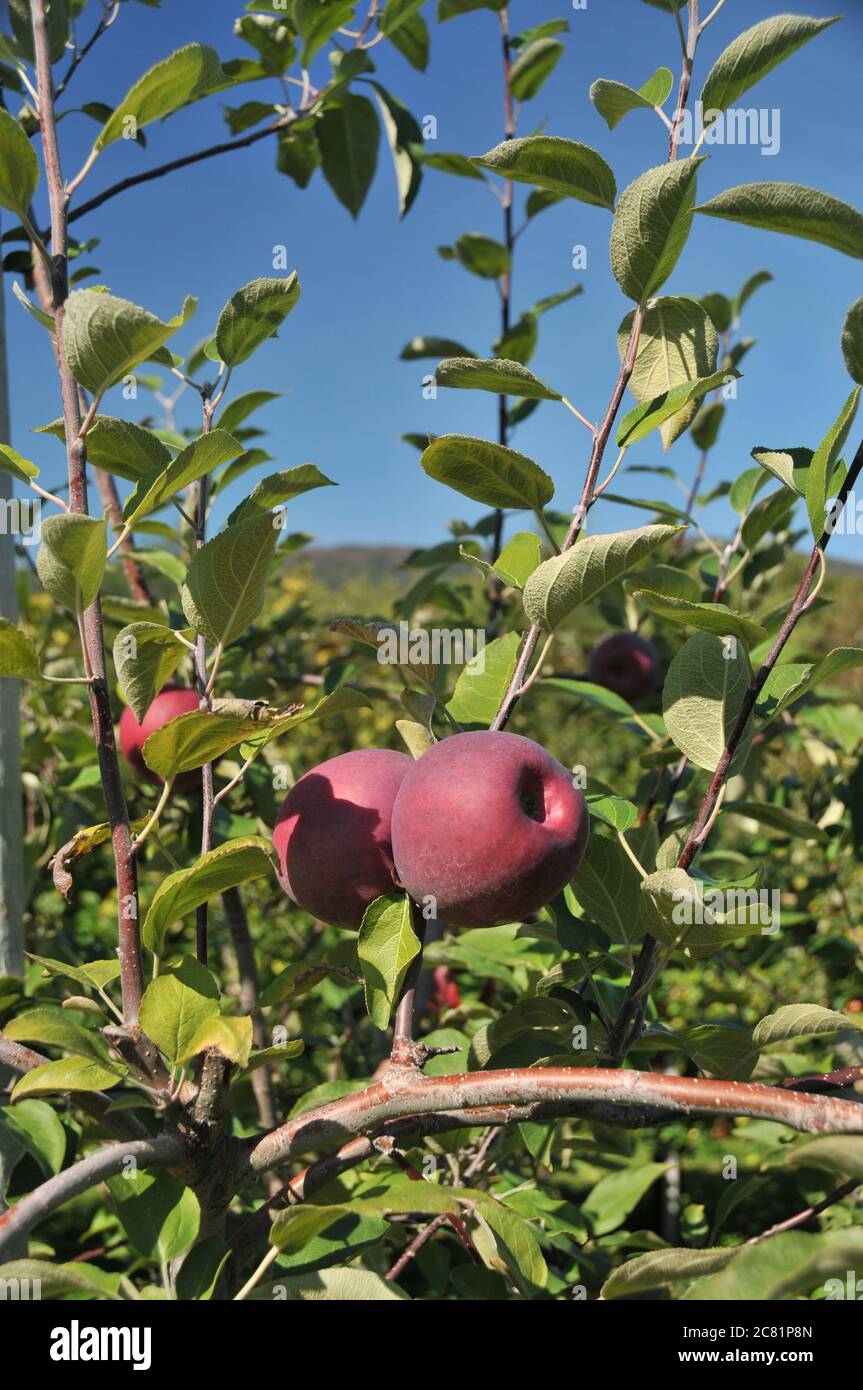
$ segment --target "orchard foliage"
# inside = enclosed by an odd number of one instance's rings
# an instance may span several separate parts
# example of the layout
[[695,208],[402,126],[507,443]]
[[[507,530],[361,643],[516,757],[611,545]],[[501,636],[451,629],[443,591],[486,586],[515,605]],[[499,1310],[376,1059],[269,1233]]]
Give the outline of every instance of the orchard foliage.
[[[745,387],[749,301],[773,279],[763,270],[719,291],[679,282],[679,256],[709,216],[805,238],[813,255],[863,255],[863,216],[833,195],[796,184],[752,183],[701,201],[701,148],[683,143],[683,116],[697,88],[712,121],[833,22],[785,14],[756,24],[721,50],[696,1],[661,3],[641,87],[603,76],[572,99],[570,128],[588,141],[600,120],[623,141],[631,121],[655,122],[658,161],[621,190],[613,166],[586,142],[542,128],[542,87],[565,55],[571,19],[551,17],[519,31],[506,0],[437,0],[438,22],[471,20],[478,61],[503,61],[502,142],[489,150],[429,152],[419,122],[379,78],[391,55],[426,68],[432,6],[420,0],[295,0],[247,5],[234,27],[249,56],[224,62],[208,43],[186,46],[144,73],[114,110],[89,101],[93,148],[78,174],[62,169],[64,92],[85,55],[75,35],[92,20],[99,36],[124,14],[73,0],[10,0],[11,32],[0,38],[0,191],[18,306],[41,324],[63,414],[29,422],[66,450],[69,492],[45,492],[35,463],[3,444],[0,467],[44,504],[36,573],[20,570],[21,623],[0,622],[0,676],[22,682],[29,951],[26,978],[0,981],[0,1246],[3,1278],[42,1278],[45,1298],[215,1299],[822,1298],[827,1279],[861,1267],[863,1229],[849,1194],[863,1174],[863,1114],[861,649],[848,639],[847,588],[828,571],[830,535],[863,465],[854,435],[863,373],[863,300],[848,309],[833,401],[813,401],[811,437],[794,443],[769,419],[741,471],[721,451],[723,423]],[[165,320],[76,265],[97,243],[66,239],[66,224],[124,191],[116,184],[82,202],[106,149],[211,98],[223,104],[232,147],[270,139],[278,171],[303,189],[319,168],[340,203],[358,215],[386,144],[403,217],[431,178],[486,183],[495,221],[440,248],[440,274],[471,274],[497,287],[500,322],[418,325],[401,358],[436,364],[425,381],[445,421],[450,390],[478,390],[489,399],[489,436],[408,434],[426,474],[458,495],[462,513],[439,544],[410,553],[394,611],[317,616],[301,564],[304,494],[338,484],[341,460],[285,460],[260,423],[290,360],[302,269],[227,285],[216,321],[198,322],[194,292]],[[591,833],[570,883],[524,920],[451,929],[396,882],[367,906],[357,931],[341,931],[291,903],[281,890],[271,835],[282,801],[303,773],[354,748],[395,747],[448,764],[447,740],[506,727],[549,749],[584,791]],[[536,218],[564,199],[576,200],[621,292],[620,324],[586,325],[587,283],[555,284],[533,305],[513,299],[513,259]],[[563,360],[545,382],[531,365],[549,311],[616,347],[621,366],[605,401],[581,401]],[[584,472],[555,479],[520,447],[534,411],[568,410]],[[378,659],[403,622],[416,631],[485,631],[489,642],[458,670],[421,648]],[[160,724],[134,750],[145,772],[118,763],[114,726],[140,727],[161,691],[192,686],[200,705]],[[628,701],[592,647],[621,632],[650,669]],[[595,530],[598,500],[646,513],[635,529]],[[708,535],[699,513],[725,496],[737,521],[725,542]],[[648,495],[653,474],[679,484],[674,505]],[[645,464],[639,445],[657,433],[668,462]],[[125,418],[122,389],[131,379],[147,401]],[[431,868],[458,878],[458,841]],[[87,513],[87,476],[97,477],[104,510]],[[232,510],[217,530],[211,508],[226,497]]]

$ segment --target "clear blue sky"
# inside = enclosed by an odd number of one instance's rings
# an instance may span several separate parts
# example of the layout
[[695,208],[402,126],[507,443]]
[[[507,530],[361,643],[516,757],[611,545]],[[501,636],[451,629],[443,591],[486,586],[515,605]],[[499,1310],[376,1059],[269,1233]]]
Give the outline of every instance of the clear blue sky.
[[[274,150],[268,141],[125,194],[75,226],[76,233],[102,237],[93,256],[111,290],[168,316],[190,291],[201,298],[197,316],[174,345],[181,351],[212,329],[218,309],[241,283],[272,272],[271,247],[283,242],[303,284],[303,298],[279,337],[234,375],[236,392],[257,384],[288,393],[260,415],[277,468],[312,461],[341,484],[293,504],[289,525],[313,533],[321,543],[430,543],[442,538],[447,520],[482,510],[422,475],[415,451],[397,437],[404,431],[463,432],[494,438],[495,401],[479,393],[442,391],[435,403],[421,399],[420,377],[432,364],[399,362],[399,349],[414,334],[447,335],[486,353],[498,327],[496,288],[437,256],[436,247],[469,230],[500,236],[499,204],[480,184],[430,171],[408,219],[397,221],[393,169],[383,147],[373,191],[356,224],[317,174],[304,192],[274,170]],[[850,389],[838,345],[845,310],[863,291],[862,264],[819,245],[700,217],[665,293],[733,292],[750,272],[769,265],[776,279],[750,302],[743,331],[758,338],[714,458],[714,479],[741,471],[753,446],[816,445]],[[772,158],[753,147],[714,148],[700,175],[701,200],[735,183],[774,179],[813,184],[863,209],[863,169],[859,155],[859,102],[863,7],[855,0],[852,16],[815,39],[741,101],[781,110],[781,150]],[[585,294],[545,317],[532,370],[569,396],[592,419],[602,414],[617,370],[615,331],[628,308],[607,266],[610,214],[569,200],[539,217],[517,246],[514,292],[516,310],[580,279]],[[652,112],[635,112],[610,133],[588,100],[588,87],[600,75],[637,86],[662,63],[678,71],[679,51],[673,18],[636,0],[590,0],[586,11],[571,12],[565,57],[543,91],[523,112],[520,134],[547,120],[546,130],[594,145],[614,167],[619,188],[665,155],[666,133]],[[432,58],[427,74],[418,74],[387,44],[375,48],[379,79],[421,116],[438,118],[438,149],[480,154],[500,141],[502,93],[496,16],[482,11],[432,28]],[[117,102],[143,70],[186,42],[207,41],[225,58],[251,53],[231,34],[237,0],[165,0],[161,11],[131,2],[77,75],[67,101]],[[27,431],[60,413],[46,337],[9,298],[14,444],[45,467],[49,484],[63,471],[59,447]],[[121,140],[104,154],[84,187],[87,198],[128,173],[227,138],[217,98],[148,129],[148,150]],[[588,434],[565,411],[545,403],[512,442],[553,474],[562,510],[577,499],[587,457]],[[729,0],[703,41],[694,82],[695,95],[712,59],[742,28],[783,8],[779,0]],[[72,114],[60,125],[66,176],[75,172],[93,136],[93,122]],[[570,0],[511,0],[514,29],[568,13]],[[604,505],[594,531],[644,523],[646,513]],[[671,482],[624,477],[626,488],[677,500]],[[695,468],[695,447],[683,438],[669,456],[685,481]],[[631,462],[665,462],[653,439],[633,450]],[[713,532],[728,531],[731,515],[721,502],[707,515]],[[274,82],[229,95],[232,106],[265,92],[278,100]],[[588,246],[588,270],[571,270],[572,244]],[[855,559],[860,540],[837,536],[836,552]],[[802,12],[823,17],[834,11],[825,0],[807,0]],[[107,408],[135,416],[114,392]]]

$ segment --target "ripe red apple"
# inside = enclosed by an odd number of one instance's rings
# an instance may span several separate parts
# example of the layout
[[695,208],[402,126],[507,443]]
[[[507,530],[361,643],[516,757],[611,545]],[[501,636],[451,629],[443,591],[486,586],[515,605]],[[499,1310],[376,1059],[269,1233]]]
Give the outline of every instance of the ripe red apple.
[[[139,723],[130,707],[124,708],[119,723],[119,737],[121,751],[132,768],[138,775],[153,783],[160,784],[163,780],[148,767],[143,758],[142,748],[146,740],[170,721],[199,707],[199,696],[195,690],[176,686],[166,686],[155,698],[146,711],[143,721]],[[200,769],[179,774],[174,783],[176,790],[189,790],[200,784],[201,777]]]
[[413,761],[407,754],[382,749],[359,749],[327,760],[304,775],[291,790],[280,810],[272,839],[279,859],[281,883],[292,900],[311,914],[330,925],[358,930],[366,908],[375,898],[395,890],[391,841],[391,816],[396,794]]
[[547,903],[571,879],[585,851],[589,830],[589,818],[584,798],[568,771],[533,740],[505,732],[478,731],[454,735],[434,745],[409,768],[397,796],[392,819],[392,844],[398,879],[417,902],[433,896],[438,916],[453,926],[480,927],[521,920]]
[[461,1003],[461,997],[454,971],[450,967],[440,966],[434,969],[434,988],[430,1005],[437,1014],[446,1010],[459,1008]]
[[651,643],[635,632],[622,632],[603,639],[592,652],[588,669],[588,680],[602,686],[629,702],[640,700],[654,692],[659,682],[661,666],[658,654]]

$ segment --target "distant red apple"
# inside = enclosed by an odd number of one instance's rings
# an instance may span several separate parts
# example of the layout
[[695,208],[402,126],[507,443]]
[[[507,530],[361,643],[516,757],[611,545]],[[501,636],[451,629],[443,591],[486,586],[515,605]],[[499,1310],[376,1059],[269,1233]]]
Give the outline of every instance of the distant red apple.
[[409,767],[396,799],[392,820],[392,844],[398,879],[417,902],[433,897],[439,918],[453,926],[480,927],[521,920],[551,900],[574,875],[586,847],[590,824],[586,804],[570,773],[533,740],[505,732],[479,731],[453,735],[434,745]]
[[[185,687],[167,686],[157,695],[146,711],[143,721],[139,723],[130,707],[124,708],[119,723],[120,748],[130,766],[141,777],[158,785],[163,780],[148,767],[143,758],[142,748],[146,740],[170,721],[199,707],[199,697],[196,691]],[[175,788],[181,791],[193,789],[201,783],[201,774],[199,769],[180,774],[175,780]]]
[[457,1009],[461,1003],[461,997],[455,975],[451,968],[444,966],[440,966],[434,969],[434,987],[430,1005],[436,1012],[440,1013],[448,1009]]
[[592,652],[588,669],[588,680],[602,686],[629,702],[637,701],[653,693],[659,684],[661,666],[658,654],[651,643],[635,632],[621,632],[604,639]]
[[273,843],[278,855],[282,885],[292,900],[316,918],[334,926],[358,930],[367,907],[378,897],[395,890],[391,841],[391,813],[396,794],[413,761],[406,754],[382,749],[359,749],[327,760],[304,775],[292,789],[281,807],[273,834]]

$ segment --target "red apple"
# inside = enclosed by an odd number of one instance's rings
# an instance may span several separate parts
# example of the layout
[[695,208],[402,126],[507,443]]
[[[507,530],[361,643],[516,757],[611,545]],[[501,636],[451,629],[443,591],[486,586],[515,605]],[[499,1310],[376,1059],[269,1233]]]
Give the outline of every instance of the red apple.
[[[124,708],[119,723],[120,748],[128,763],[138,775],[153,783],[160,784],[163,780],[147,766],[143,757],[142,748],[146,740],[170,721],[199,707],[199,696],[195,690],[176,686],[166,686],[155,698],[146,711],[143,721],[139,723],[130,707]],[[202,777],[199,769],[179,774],[174,783],[176,790],[189,790],[199,785]]]
[[658,687],[661,669],[659,655],[651,643],[635,632],[621,632],[604,639],[592,652],[588,669],[588,680],[602,686],[629,702],[638,701],[653,693]]
[[413,761],[404,753],[377,749],[360,749],[329,759],[304,775],[294,786],[281,807],[273,835],[283,887],[294,902],[315,917],[331,925],[358,930],[365,910],[376,897],[395,891],[391,837],[391,816],[396,794]]
[[505,732],[480,731],[454,735],[434,745],[410,766],[397,796],[392,819],[392,844],[398,879],[417,902],[433,897],[437,915],[452,926],[481,927],[521,920],[547,903],[570,880],[583,856],[589,832],[589,818],[584,798],[568,771],[533,740]]
[[434,988],[430,1005],[437,1014],[449,1009],[457,1009],[461,1003],[461,998],[455,974],[451,968],[444,966],[440,966],[434,969]]

